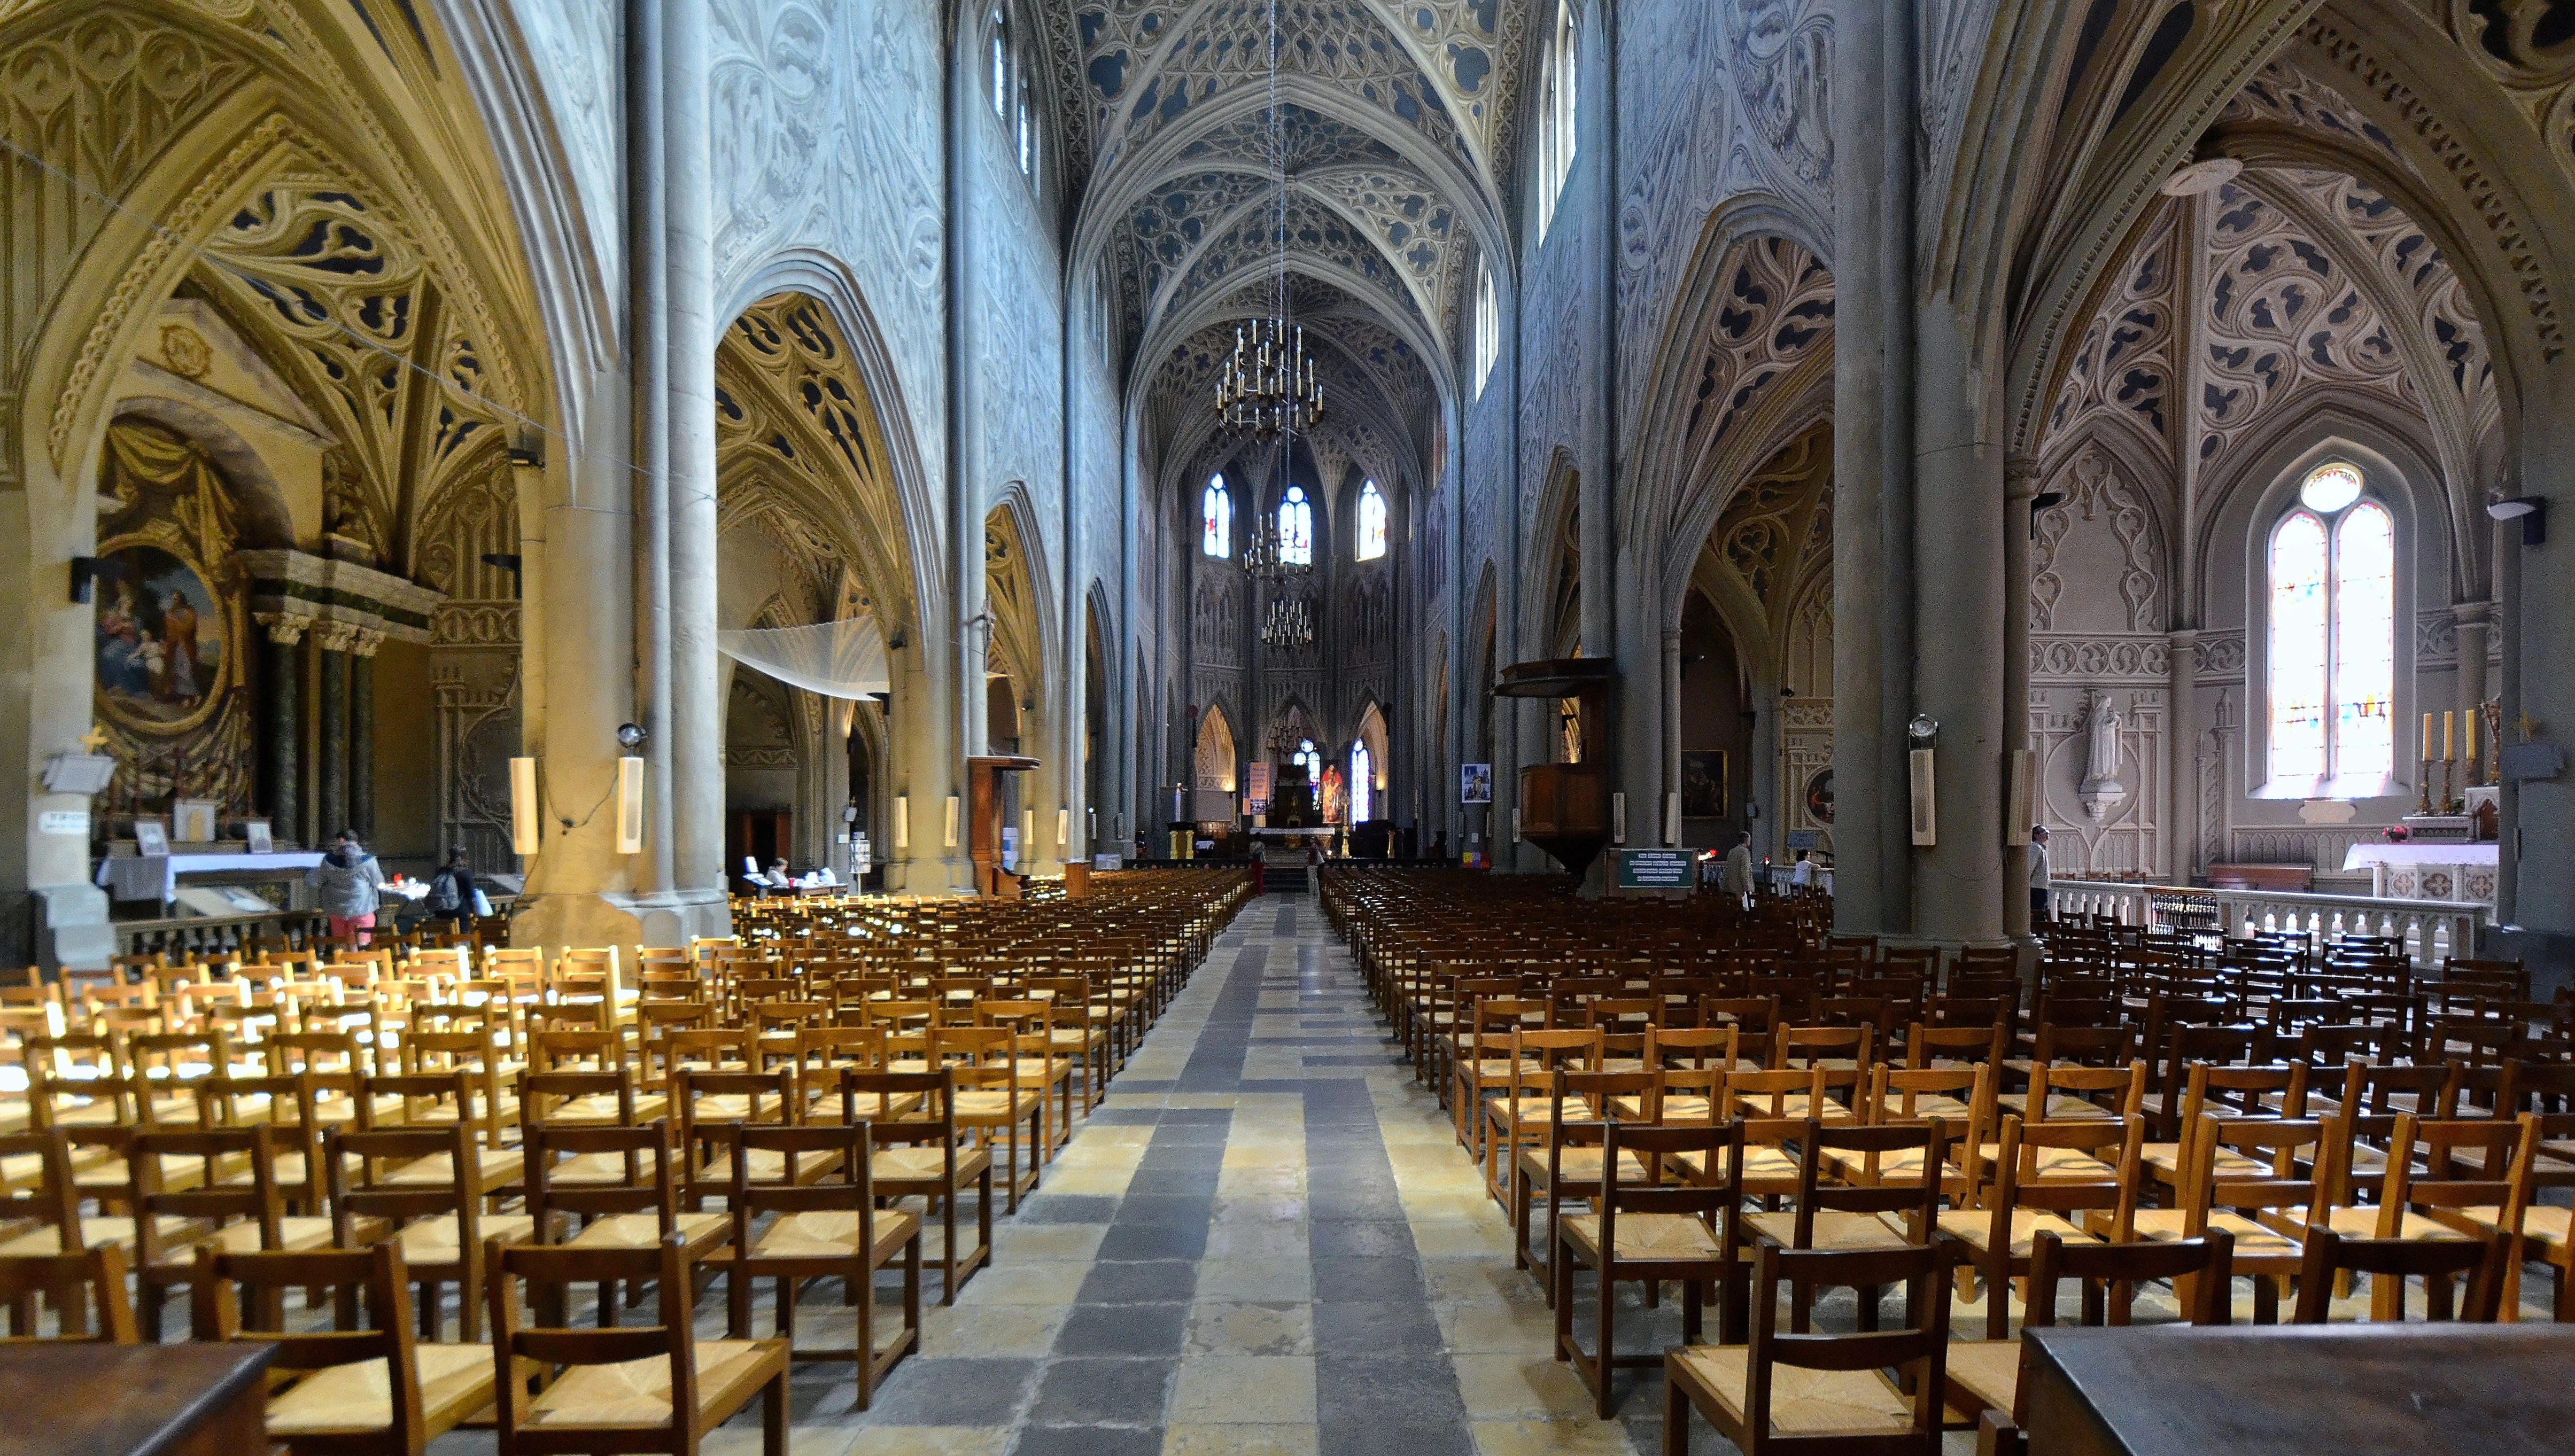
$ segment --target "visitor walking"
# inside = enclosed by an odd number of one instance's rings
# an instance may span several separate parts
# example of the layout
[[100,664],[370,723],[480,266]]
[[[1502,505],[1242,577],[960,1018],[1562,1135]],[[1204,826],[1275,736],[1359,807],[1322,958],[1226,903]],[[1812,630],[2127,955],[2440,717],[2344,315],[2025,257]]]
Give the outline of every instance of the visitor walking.
[[2030,921],[2034,929],[2050,919],[2052,891],[2051,867],[2048,847],[2049,831],[2043,823],[2032,827],[2029,851],[2029,867]]
[[342,829],[321,865],[308,872],[308,882],[318,886],[320,899],[328,920],[329,933],[337,940],[353,936],[361,947],[368,944],[377,921],[378,890],[384,879],[381,863],[363,847],[353,830]]
[[1720,873],[1720,887],[1723,892],[1740,902],[1747,902],[1753,893],[1753,868],[1750,849],[1752,835],[1747,831],[1741,831],[1735,844],[1725,856]]

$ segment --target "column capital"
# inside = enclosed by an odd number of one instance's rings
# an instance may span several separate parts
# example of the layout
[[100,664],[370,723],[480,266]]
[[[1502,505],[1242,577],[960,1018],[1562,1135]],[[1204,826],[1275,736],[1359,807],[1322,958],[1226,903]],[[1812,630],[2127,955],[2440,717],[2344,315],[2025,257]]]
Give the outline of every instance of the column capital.
[[2006,453],[2004,468],[2004,481],[2007,501],[2022,502],[2029,500],[2034,493],[2034,482],[2039,467],[2035,455],[2021,452]]
[[2496,605],[2490,601],[2454,603],[2452,609],[2454,620],[2459,626],[2482,625],[2492,621]]

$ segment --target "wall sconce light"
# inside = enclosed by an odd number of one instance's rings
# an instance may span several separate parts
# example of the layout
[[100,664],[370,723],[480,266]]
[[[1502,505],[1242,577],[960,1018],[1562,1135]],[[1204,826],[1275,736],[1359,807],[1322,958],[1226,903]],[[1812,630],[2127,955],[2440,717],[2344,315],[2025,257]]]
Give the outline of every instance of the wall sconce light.
[[2496,521],[2520,520],[2523,533],[2522,544],[2526,547],[2543,545],[2546,538],[2546,497],[2521,496],[2496,500],[2487,506],[2487,514]]
[[1910,806],[1910,842],[1916,846],[1931,846],[1937,843],[1935,759],[1934,744],[1939,726],[1936,720],[1918,712],[1907,724]]
[[640,747],[646,742],[648,735],[647,729],[636,724],[629,722],[620,725],[615,733],[617,741],[622,747],[632,750]]
[[959,796],[952,794],[947,797],[945,821],[945,847],[954,848],[959,844],[962,804]]
[[894,802],[895,847],[899,850],[909,849],[909,795],[898,795]]
[[1071,823],[1069,807],[1060,807],[1057,822],[1057,840],[1060,845],[1070,844]]

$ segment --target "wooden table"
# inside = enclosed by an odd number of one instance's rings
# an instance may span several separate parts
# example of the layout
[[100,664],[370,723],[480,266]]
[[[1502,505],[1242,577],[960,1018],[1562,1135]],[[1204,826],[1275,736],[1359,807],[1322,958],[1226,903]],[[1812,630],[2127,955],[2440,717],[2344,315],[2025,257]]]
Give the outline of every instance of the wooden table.
[[7,1417],[0,1420],[0,1456],[238,1456],[265,1451],[266,1370],[275,1346],[259,1344],[114,1345],[65,1343],[0,1347],[0,1391],[6,1391]]
[[2026,1332],[2022,1373],[2030,1456],[2493,1456],[2497,1453],[2575,1449],[2575,1326],[2429,1324],[2254,1327],[2044,1328]]

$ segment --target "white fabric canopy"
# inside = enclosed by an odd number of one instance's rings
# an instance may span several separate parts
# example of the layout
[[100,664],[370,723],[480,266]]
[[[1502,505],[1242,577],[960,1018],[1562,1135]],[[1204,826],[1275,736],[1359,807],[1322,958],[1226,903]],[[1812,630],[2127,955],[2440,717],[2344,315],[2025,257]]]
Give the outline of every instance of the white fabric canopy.
[[870,614],[827,623],[789,628],[719,631],[718,650],[731,658],[790,685],[830,697],[851,700],[890,693],[890,664],[884,636]]

